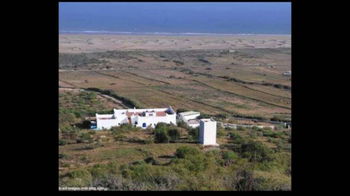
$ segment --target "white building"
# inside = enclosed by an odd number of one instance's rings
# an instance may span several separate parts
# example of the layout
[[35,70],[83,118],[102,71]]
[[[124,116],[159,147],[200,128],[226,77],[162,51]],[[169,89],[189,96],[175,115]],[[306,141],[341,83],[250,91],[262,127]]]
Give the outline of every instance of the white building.
[[190,111],[185,112],[179,113],[179,118],[184,121],[187,122],[188,120],[195,119],[199,116],[200,116],[200,112]]
[[104,128],[108,129],[114,126],[118,126],[118,122],[114,115],[115,114],[100,114],[102,115],[96,114],[96,128],[99,129],[104,129]]
[[200,112],[190,111],[185,112],[179,113],[179,119],[183,121],[189,126],[193,128],[195,128],[199,126],[199,120],[195,119],[199,116],[200,116]]
[[122,124],[129,124],[134,125],[137,127],[145,128],[149,127],[155,128],[156,124],[161,122],[169,124],[172,123],[176,125],[176,114],[174,110],[169,106],[169,108],[164,108],[142,109],[120,109],[118,110],[114,109],[114,114],[104,114],[102,115],[96,114],[96,130],[105,129],[109,129],[114,126],[119,126]]
[[218,146],[218,144],[216,142],[217,123],[217,122],[211,119],[201,119],[200,122],[199,138],[199,142],[205,146]]

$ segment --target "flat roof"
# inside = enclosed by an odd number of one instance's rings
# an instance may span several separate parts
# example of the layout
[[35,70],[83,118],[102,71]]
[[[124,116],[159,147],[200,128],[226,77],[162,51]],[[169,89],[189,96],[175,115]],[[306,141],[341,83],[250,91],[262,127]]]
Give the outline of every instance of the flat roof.
[[214,120],[210,119],[200,119],[200,121],[207,122],[216,122]]
[[191,111],[187,111],[187,112],[178,113],[183,116],[191,115],[200,114],[200,112]]

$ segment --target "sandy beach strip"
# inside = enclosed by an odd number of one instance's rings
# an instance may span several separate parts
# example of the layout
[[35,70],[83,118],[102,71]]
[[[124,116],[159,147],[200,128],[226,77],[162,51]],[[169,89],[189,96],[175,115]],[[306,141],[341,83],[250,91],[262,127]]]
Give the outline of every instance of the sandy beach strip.
[[287,48],[291,47],[291,35],[209,35],[197,35],[179,36],[157,35],[118,35],[108,34],[104,35],[100,34],[59,34],[59,53],[101,52],[111,50],[187,50],[210,49],[229,49],[252,48]]

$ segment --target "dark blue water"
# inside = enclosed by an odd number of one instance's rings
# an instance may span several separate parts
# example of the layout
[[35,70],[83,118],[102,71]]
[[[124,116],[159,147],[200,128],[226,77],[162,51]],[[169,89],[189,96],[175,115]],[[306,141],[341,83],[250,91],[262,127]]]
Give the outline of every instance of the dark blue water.
[[77,33],[81,32],[90,33],[113,33],[128,34],[147,33],[151,34],[182,33],[188,34],[195,33],[234,34],[291,34],[291,3],[59,3],[59,27],[60,33]]

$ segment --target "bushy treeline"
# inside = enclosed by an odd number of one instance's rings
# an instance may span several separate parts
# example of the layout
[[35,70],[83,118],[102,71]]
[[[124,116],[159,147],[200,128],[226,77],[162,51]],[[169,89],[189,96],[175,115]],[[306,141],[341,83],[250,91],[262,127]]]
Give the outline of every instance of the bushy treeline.
[[64,54],[60,53],[59,56],[59,67],[62,68],[67,68],[65,67],[71,68],[73,67],[74,68],[86,66],[94,64],[104,64],[108,62],[105,60],[100,60],[96,55],[87,53],[73,54]]
[[86,90],[98,92],[102,94],[110,96],[115,98],[121,101],[122,101],[122,103],[128,107],[134,108],[132,107],[141,108],[143,107],[138,103],[135,101],[125,97],[121,96],[117,94],[113,91],[111,90],[107,90],[95,88],[87,88]]

